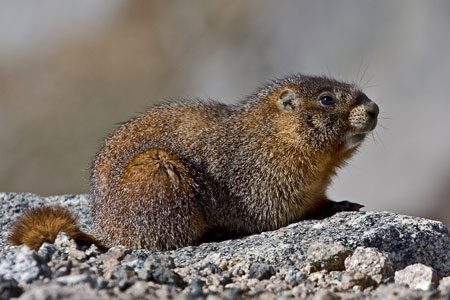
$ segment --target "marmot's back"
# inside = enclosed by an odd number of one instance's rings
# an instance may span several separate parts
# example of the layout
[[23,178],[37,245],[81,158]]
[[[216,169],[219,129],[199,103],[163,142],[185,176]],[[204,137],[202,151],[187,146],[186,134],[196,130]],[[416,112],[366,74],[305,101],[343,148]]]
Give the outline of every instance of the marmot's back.
[[181,151],[188,155],[194,151],[198,152],[206,149],[205,145],[218,124],[217,120],[221,118],[224,113],[226,106],[218,103],[204,103],[196,101],[189,103],[181,103],[158,106],[139,116],[125,123],[106,139],[105,144],[93,160],[91,172],[91,186],[96,194],[96,189],[107,190],[113,188],[111,179],[119,176],[125,166],[138,154],[150,148],[158,148],[179,153]]

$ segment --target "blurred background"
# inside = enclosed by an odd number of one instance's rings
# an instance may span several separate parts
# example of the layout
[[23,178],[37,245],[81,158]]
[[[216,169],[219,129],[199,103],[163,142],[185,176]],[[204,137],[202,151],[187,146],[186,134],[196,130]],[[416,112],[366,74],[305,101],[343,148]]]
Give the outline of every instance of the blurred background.
[[185,97],[209,97],[228,103],[236,103],[269,79],[293,73],[324,74],[343,80],[360,82],[368,96],[378,103],[381,109],[380,124],[373,136],[369,137],[356,157],[340,172],[329,191],[330,198],[337,200],[350,200],[364,204],[368,210],[385,210],[437,219],[450,223],[450,1],[365,1],[355,0],[333,1],[240,1],[212,0],[173,1],[79,0],[75,1],[41,0],[38,4],[30,1],[0,0],[0,191],[29,192],[45,195],[88,192],[88,165],[103,140],[119,123],[161,101]]

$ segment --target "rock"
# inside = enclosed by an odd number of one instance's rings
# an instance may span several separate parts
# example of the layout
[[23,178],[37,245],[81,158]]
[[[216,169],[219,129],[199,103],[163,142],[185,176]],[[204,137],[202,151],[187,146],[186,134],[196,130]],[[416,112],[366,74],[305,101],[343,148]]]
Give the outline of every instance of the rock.
[[132,269],[127,266],[120,264],[110,273],[111,275],[111,279],[116,280],[123,283],[128,280],[134,280],[136,277],[136,272]]
[[344,264],[345,259],[353,252],[340,244],[335,243],[331,244],[315,243],[310,246],[308,250],[307,263],[313,266],[315,271],[321,270],[334,271],[340,271],[345,269]]
[[34,251],[25,246],[18,247],[15,252],[11,253],[0,261],[0,276],[2,276],[6,279],[15,279],[19,283],[30,283],[35,280],[41,278],[47,278],[51,277],[51,271],[48,266],[46,261]]
[[87,251],[86,246],[82,246],[78,244],[68,235],[64,232],[60,232],[57,236],[54,243],[54,246],[61,251],[68,254],[68,255],[77,259],[78,260],[84,260],[88,257],[85,251],[86,249]]
[[145,295],[148,294],[149,287],[147,282],[139,281],[138,281],[126,289],[126,294],[130,296],[132,300],[133,299],[144,299]]
[[152,271],[149,270],[144,268],[142,269],[140,269],[137,273],[137,277],[142,280],[147,281],[151,280],[152,278]]
[[41,246],[38,252],[39,255],[41,256],[48,262],[50,261],[53,255],[57,250],[55,246],[52,244],[51,244],[44,242]]
[[350,272],[359,272],[369,276],[379,284],[384,280],[394,274],[391,262],[386,256],[374,248],[357,247],[353,254],[345,259],[345,269]]
[[116,247],[111,247],[106,253],[102,254],[99,256],[99,260],[106,264],[109,262],[107,261],[113,260],[114,262],[119,261],[121,261],[125,256],[131,252],[130,249],[120,246],[114,246]]
[[222,285],[226,285],[232,282],[231,276],[230,272],[226,271],[227,272],[222,272],[221,276],[219,280],[219,283]]
[[182,277],[177,273],[169,269],[165,268],[157,268],[156,270],[152,271],[151,272],[151,280],[163,284],[169,284],[177,286],[181,286],[180,287],[185,285],[185,283]]
[[90,258],[91,257],[95,257],[101,254],[100,250],[98,248],[95,244],[93,244],[85,251],[85,255]]
[[114,247],[110,248],[107,252],[98,256],[98,260],[103,263],[103,264],[105,268],[106,277],[110,278],[115,269],[118,267],[121,261],[125,256],[131,252],[130,249],[126,249],[125,247],[117,246],[119,247]]
[[168,252],[174,259],[176,266],[181,267],[209,261],[221,266],[222,261],[227,261],[227,264],[252,261],[263,261],[270,264],[275,268],[294,266],[301,269],[307,265],[307,253],[310,246],[316,243],[339,244],[351,250],[361,246],[368,248],[375,248],[389,258],[395,271],[411,264],[422,261],[436,270],[439,276],[450,276],[450,234],[447,228],[440,222],[415,217],[398,215],[386,212],[343,212],[322,220],[307,220],[292,224],[280,230],[253,235],[242,239],[229,240],[219,243],[212,243],[202,244],[197,247],[188,247]]
[[135,279],[129,279],[126,278],[119,280],[118,284],[118,288],[122,291],[124,291],[133,285],[136,281]]
[[408,286],[413,289],[418,289],[426,291],[431,289],[437,287],[439,280],[435,270],[432,268],[422,264],[418,263],[418,264],[411,265],[402,270],[395,272],[395,283],[399,284],[403,284]]
[[289,269],[285,276],[285,280],[289,285],[294,286],[299,284],[303,282],[307,279],[307,275],[305,272],[301,271],[292,268],[290,269]]
[[75,287],[77,286],[61,286],[57,284],[49,284],[44,286],[37,286],[25,292],[20,298],[20,300],[43,300],[41,299],[49,300],[72,299],[87,299],[91,300],[104,299],[97,294],[96,294],[95,290],[87,288],[84,286]]
[[408,288],[405,286],[395,284],[391,284],[385,285],[380,285],[372,294],[372,299],[381,300],[387,299],[391,300],[416,299],[424,299],[422,292]]
[[19,297],[23,292],[23,288],[19,287],[17,281],[14,279],[4,279],[3,276],[0,276],[0,300],[10,300],[8,299],[15,297]]
[[190,285],[194,291],[201,291],[206,284],[207,283],[203,280],[198,278],[195,278],[190,281]]
[[330,291],[326,290],[320,290],[314,295],[313,299],[316,300],[338,300],[341,298],[334,293]]
[[250,278],[255,278],[259,280],[268,279],[277,272],[275,270],[271,265],[259,263],[255,263],[250,266],[249,273]]
[[357,271],[353,271],[349,272],[345,272],[342,276],[342,280],[341,282],[343,291],[344,290],[350,290],[354,288],[355,286],[359,286],[361,289],[365,289],[369,287],[374,287],[378,285],[378,283],[369,275],[368,274]]
[[147,257],[144,263],[144,268],[150,270],[154,270],[161,267],[171,269],[173,269],[175,266],[173,258],[167,255],[152,255],[148,257]]
[[54,268],[55,270],[53,273],[53,278],[55,278],[68,275],[70,274],[72,267],[72,263],[73,262],[70,261],[59,264]]
[[438,289],[442,292],[444,292],[450,295],[450,276],[443,278],[440,280]]
[[216,274],[222,272],[222,269],[217,265],[213,263],[209,262],[204,265],[200,267],[200,271],[201,269],[203,273],[206,274],[210,275],[211,274]]
[[79,274],[77,275],[72,275],[62,276],[55,279],[54,281],[60,284],[65,285],[74,285],[84,283],[88,283],[92,289],[94,286],[95,288],[96,282],[92,277],[87,274]]
[[[20,268],[13,265],[21,255],[22,248],[7,245],[5,240],[12,220],[21,214],[24,209],[37,206],[59,204],[70,208],[79,218],[79,225],[90,233],[89,195],[69,195],[44,198],[29,194],[0,193],[0,273],[15,274],[0,280],[0,286],[10,290],[16,289],[14,283],[25,291],[21,296],[25,299],[168,299],[221,299],[228,298],[283,299],[294,298],[305,299],[338,297],[342,299],[432,299],[436,298],[449,299],[448,279],[442,278],[438,288],[425,291],[411,289],[405,285],[393,284],[394,277],[389,267],[389,260],[393,271],[397,271],[419,262],[432,267],[440,277],[450,276],[450,235],[448,229],[440,222],[382,212],[343,212],[322,220],[305,220],[277,230],[217,243],[206,243],[165,252],[129,249],[122,247],[114,247],[104,253],[93,247],[85,249],[62,235],[58,238],[57,246],[46,244],[37,252],[28,252]],[[41,274],[31,276],[31,280],[20,279],[21,274],[31,273],[27,269],[40,270]]]
[[76,243],[68,234],[64,232],[60,232],[55,239],[54,243],[53,243],[55,247],[66,250],[69,249],[77,249],[77,247],[78,247]]
[[185,282],[179,274],[171,270],[174,266],[173,260],[170,256],[162,255],[152,255],[147,257],[141,269],[137,269],[137,276],[139,279],[147,281],[151,280],[159,283],[166,284],[172,284],[178,286],[184,286]]
[[243,293],[243,291],[241,288],[237,288],[237,287],[235,288],[228,288],[224,290],[223,294],[223,298],[228,300],[239,299]]
[[145,259],[145,261],[140,269],[137,269],[137,275],[139,279],[145,280],[147,281],[152,279],[152,273],[158,269],[162,268],[166,269],[170,269],[174,267],[173,260],[172,260],[167,257],[151,256]]

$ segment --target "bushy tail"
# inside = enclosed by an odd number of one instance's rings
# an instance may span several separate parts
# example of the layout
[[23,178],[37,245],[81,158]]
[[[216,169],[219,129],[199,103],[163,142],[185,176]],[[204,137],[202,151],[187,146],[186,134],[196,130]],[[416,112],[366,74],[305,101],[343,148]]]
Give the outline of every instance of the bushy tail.
[[77,220],[69,209],[59,206],[43,206],[45,207],[34,208],[27,211],[18,219],[13,223],[8,240],[13,245],[17,245],[26,244],[30,249],[38,250],[43,242],[53,243],[59,232],[65,232],[80,245],[89,245],[94,244],[100,249],[106,249],[97,239],[81,230],[78,225]]

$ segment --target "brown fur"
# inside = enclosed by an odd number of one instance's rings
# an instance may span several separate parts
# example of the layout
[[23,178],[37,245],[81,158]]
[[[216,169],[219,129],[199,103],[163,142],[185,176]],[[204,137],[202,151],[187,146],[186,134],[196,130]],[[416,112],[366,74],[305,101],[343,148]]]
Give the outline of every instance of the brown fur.
[[77,223],[76,219],[68,209],[60,206],[45,206],[28,210],[18,219],[12,224],[12,228],[8,240],[11,244],[16,245],[25,244],[30,248],[36,250],[40,248],[41,244],[45,242],[49,243],[53,243],[56,237],[59,232],[65,232],[79,244],[84,245],[96,244],[100,249],[104,249],[101,243],[96,239],[90,235],[82,232]]
[[[375,127],[379,108],[354,85],[340,82],[328,78],[293,75],[283,79],[272,81],[240,104],[231,106],[213,102],[190,101],[158,106],[124,124],[108,137],[92,164],[91,182],[93,226],[94,235],[107,246],[120,244],[132,247],[165,250],[194,244],[212,237],[234,237],[275,229],[305,218],[323,218],[343,210],[359,210],[360,205],[349,202],[333,202],[326,197],[326,190],[337,170],[352,156],[367,133]],[[17,226],[30,241],[34,239],[33,222],[39,222],[39,216],[26,222],[30,226]],[[335,99],[335,105],[324,105],[320,99],[325,95]]]

